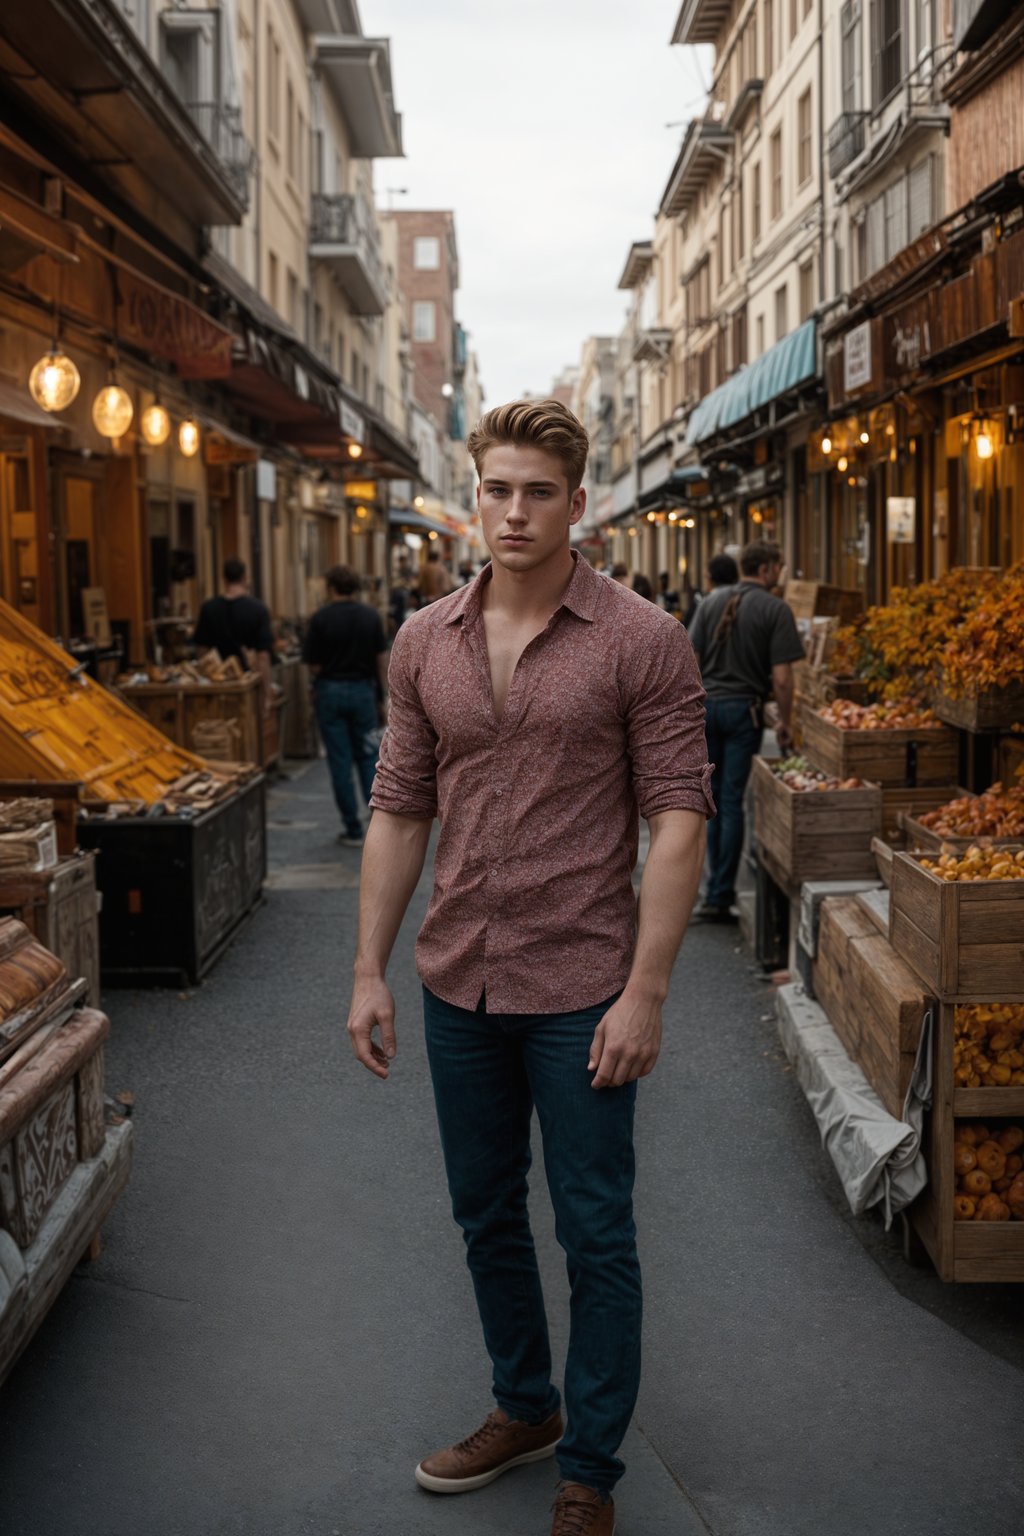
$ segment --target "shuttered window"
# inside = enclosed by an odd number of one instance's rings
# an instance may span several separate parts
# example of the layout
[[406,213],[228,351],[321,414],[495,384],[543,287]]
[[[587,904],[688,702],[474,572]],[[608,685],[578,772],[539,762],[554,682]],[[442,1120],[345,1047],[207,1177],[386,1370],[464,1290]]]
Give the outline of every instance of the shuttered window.
[[903,49],[902,0],[871,0],[872,94],[875,107],[881,106],[899,87],[903,72]]
[[861,0],[846,0],[841,11],[841,56],[842,102],[844,112],[855,112],[862,108],[862,65]]
[[895,255],[906,246],[908,240],[907,229],[907,182],[901,177],[894,185],[887,189],[884,195],[885,247],[885,261],[892,260]]
[[911,241],[930,228],[937,220],[934,195],[934,156],[928,156],[911,169],[909,176],[909,237]]

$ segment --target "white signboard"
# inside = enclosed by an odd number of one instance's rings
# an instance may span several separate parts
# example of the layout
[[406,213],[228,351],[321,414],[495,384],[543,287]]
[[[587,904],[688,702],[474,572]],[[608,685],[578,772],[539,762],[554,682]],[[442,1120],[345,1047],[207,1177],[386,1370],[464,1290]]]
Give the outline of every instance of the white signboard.
[[849,392],[869,385],[872,377],[872,355],[870,322],[863,322],[844,336],[844,383],[846,391]]
[[888,537],[890,543],[913,543],[915,536],[915,522],[916,502],[914,497],[889,497],[886,501]]

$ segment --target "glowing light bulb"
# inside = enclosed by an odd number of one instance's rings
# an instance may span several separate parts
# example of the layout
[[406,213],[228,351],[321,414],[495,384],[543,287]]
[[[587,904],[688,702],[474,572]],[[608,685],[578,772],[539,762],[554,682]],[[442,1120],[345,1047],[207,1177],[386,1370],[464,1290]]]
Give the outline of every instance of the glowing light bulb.
[[71,358],[53,348],[34,365],[29,377],[28,388],[35,402],[48,412],[62,411],[73,402],[79,391],[81,381],[78,369]]
[[979,459],[984,460],[992,459],[993,453],[993,444],[991,436],[986,431],[982,430],[977,435],[975,441],[976,451]]
[[168,440],[171,430],[171,421],[167,410],[157,402],[153,402],[140,416],[140,430],[145,441],[152,446],[160,446]]
[[833,445],[830,437],[826,435],[822,438],[821,445],[821,450],[823,455],[827,456],[831,454]]
[[840,472],[845,472],[848,467],[848,460],[845,456],[841,456],[837,462],[837,467]]
[[656,520],[656,513],[652,511],[647,514],[647,521],[650,523],[654,523]]
[[198,451],[200,439],[200,431],[197,422],[192,418],[188,418],[181,423],[178,433],[178,443],[181,453],[188,458],[194,457]]
[[353,442],[348,445],[347,452],[352,459],[357,460],[362,456],[363,452],[362,444]]
[[862,445],[867,445],[870,440],[870,436],[868,430],[862,430],[859,436],[859,440]]
[[131,399],[127,392],[113,381],[99,391],[93,404],[92,417],[95,428],[102,436],[113,439],[122,437],[131,425],[134,413],[134,407]]

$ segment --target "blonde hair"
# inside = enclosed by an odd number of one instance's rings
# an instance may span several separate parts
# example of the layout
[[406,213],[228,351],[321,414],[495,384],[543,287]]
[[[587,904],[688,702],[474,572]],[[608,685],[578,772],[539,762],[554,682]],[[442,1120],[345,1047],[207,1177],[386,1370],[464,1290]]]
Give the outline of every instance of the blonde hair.
[[501,445],[537,447],[553,454],[562,462],[571,493],[579,488],[584,476],[589,448],[587,433],[578,418],[558,400],[550,398],[542,400],[519,400],[494,408],[485,414],[467,438],[467,449],[481,478],[484,455],[490,448]]

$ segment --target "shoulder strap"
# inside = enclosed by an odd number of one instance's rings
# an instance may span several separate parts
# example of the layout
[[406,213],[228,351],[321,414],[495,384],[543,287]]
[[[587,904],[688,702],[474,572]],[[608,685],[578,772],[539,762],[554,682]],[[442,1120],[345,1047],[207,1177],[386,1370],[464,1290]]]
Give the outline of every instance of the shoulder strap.
[[737,616],[744,597],[750,589],[751,584],[743,584],[736,591],[732,592],[727,600],[714,630],[708,652],[704,659],[705,669],[717,655],[720,649],[727,644],[735,625]]

